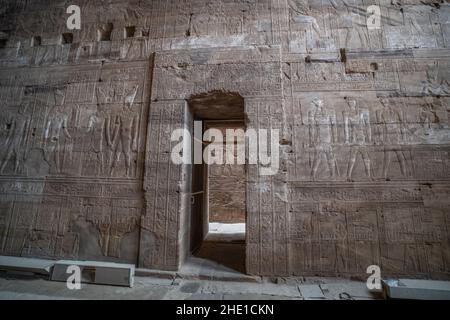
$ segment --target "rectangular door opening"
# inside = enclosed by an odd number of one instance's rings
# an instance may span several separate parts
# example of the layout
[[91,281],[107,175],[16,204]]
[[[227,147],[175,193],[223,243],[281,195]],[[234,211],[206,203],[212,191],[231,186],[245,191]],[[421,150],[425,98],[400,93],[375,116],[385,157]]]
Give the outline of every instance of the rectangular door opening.
[[[244,274],[246,273],[246,190],[246,162],[238,164],[237,155],[239,149],[237,138],[228,143],[233,144],[234,154],[227,149],[227,130],[240,130],[245,133],[245,124],[243,114],[243,100],[242,105],[242,116],[226,119],[226,113],[213,113],[214,107],[206,109],[204,101],[199,108],[192,100],[190,104],[193,121],[201,121],[201,133],[202,139],[198,139],[198,135],[194,135],[195,127],[193,131],[193,145],[200,143],[203,151],[203,164],[192,164],[192,171],[190,237],[190,256],[195,259],[199,259],[209,266],[217,266],[218,269],[238,272]],[[208,147],[218,151],[222,148],[223,162],[213,163],[205,159],[208,153]],[[209,140],[203,138],[212,130],[222,136],[222,141],[214,137]],[[226,158],[228,153],[236,158],[230,163],[230,155]],[[215,151],[211,152],[215,155]]]
[[[245,273],[245,250],[246,228],[246,169],[245,164],[239,164],[233,163],[193,165],[192,209],[191,242],[191,251],[193,256],[212,261],[238,272]],[[226,155],[226,146],[225,139],[227,129],[234,130],[245,130],[244,122],[222,121],[203,121],[203,133],[210,129],[223,131],[224,142],[219,142],[225,150],[222,154]],[[237,140],[233,151],[237,152]]]

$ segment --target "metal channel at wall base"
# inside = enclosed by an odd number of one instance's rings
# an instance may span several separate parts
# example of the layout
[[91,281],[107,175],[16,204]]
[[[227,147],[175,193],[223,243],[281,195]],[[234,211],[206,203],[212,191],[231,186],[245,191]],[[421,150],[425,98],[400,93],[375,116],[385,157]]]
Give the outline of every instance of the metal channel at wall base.
[[63,260],[55,262],[50,280],[57,281],[66,282],[73,273],[67,273],[69,266],[78,266],[81,271],[81,283],[97,284],[118,286],[133,287],[134,283],[135,267],[134,265],[126,264],[121,264],[105,262],[87,261],[75,261]]

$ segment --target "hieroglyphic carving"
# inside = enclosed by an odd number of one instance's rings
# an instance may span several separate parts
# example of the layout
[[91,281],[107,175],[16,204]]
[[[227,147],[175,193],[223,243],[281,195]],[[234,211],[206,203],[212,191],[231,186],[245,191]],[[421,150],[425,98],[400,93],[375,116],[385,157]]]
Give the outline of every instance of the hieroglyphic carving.
[[439,71],[440,71],[438,61],[428,66],[426,73],[427,78],[423,85],[423,93],[431,95],[450,95],[450,80],[446,78],[443,78]]
[[328,169],[332,178],[336,177],[337,163],[333,150],[333,145],[337,140],[336,115],[325,108],[323,101],[317,98],[311,102],[316,109],[309,114],[310,132],[310,141],[315,150],[311,176],[314,181],[316,177],[318,169],[323,157],[325,159],[328,165]]
[[[347,12],[347,14],[344,19],[346,20],[346,30],[345,47],[350,48],[369,48],[369,36],[367,27],[366,23],[366,15],[365,8],[353,3],[349,4],[347,0],[341,0]],[[334,8],[338,8],[335,0],[331,1]]]
[[90,222],[95,225],[99,232],[99,242],[102,250],[102,254],[106,257],[110,257],[121,258],[121,249],[122,238],[128,233],[134,231],[137,227],[137,221],[136,217],[130,216],[119,216],[119,214],[111,214],[113,215],[94,216]]
[[97,105],[97,109],[95,113],[90,115],[89,120],[86,131],[89,137],[87,140],[88,146],[86,150],[88,154],[92,154],[92,153],[96,155],[96,161],[99,162],[96,172],[97,175],[107,174],[105,171],[106,164],[105,151],[106,153],[105,147],[107,143],[107,138],[109,130],[107,130],[106,123],[108,117],[108,113],[104,105]]
[[[132,109],[132,101],[123,106],[121,111],[113,116],[113,118],[109,117],[106,127],[107,133],[108,145],[110,149],[110,157],[109,161],[110,165],[110,174],[113,175],[117,165],[120,160],[120,155],[124,156],[125,162],[126,176],[130,176],[132,173],[132,152],[137,152],[137,147],[138,129],[139,123],[137,114]],[[112,125],[113,127],[113,133],[110,132]]]
[[388,99],[381,99],[382,108],[378,113],[377,117],[378,119],[378,123],[382,125],[381,140],[384,146],[384,153],[383,176],[387,180],[391,162],[392,155],[396,155],[400,166],[401,172],[403,176],[410,176],[412,173],[405,154],[405,150],[401,149],[406,145],[406,129],[404,121],[404,117],[400,111],[394,109],[394,108]]
[[345,142],[350,145],[350,158],[347,170],[347,179],[351,180],[352,175],[357,156],[360,154],[363,159],[367,176],[372,178],[371,166],[371,162],[367,147],[371,143],[372,139],[369,110],[365,109],[361,109],[359,103],[353,98],[348,98],[347,103],[348,101],[349,110],[344,112],[345,130]]
[[[259,99],[260,103],[246,103],[247,124],[283,126],[281,173],[272,179],[258,179],[255,168],[248,167],[248,219],[247,266],[250,273],[273,275],[292,274],[349,275],[364,273],[368,264],[382,264],[383,273],[396,272],[411,276],[449,277],[450,259],[448,240],[448,212],[449,149],[448,112],[449,80],[448,5],[431,1],[379,1],[382,13],[382,30],[368,32],[365,23],[367,1],[334,0],[326,1],[208,1],[128,1],[111,3],[88,0],[79,3],[83,11],[83,30],[73,31],[73,44],[61,44],[61,33],[67,32],[59,18],[62,6],[42,1],[6,1],[0,23],[8,38],[0,37],[0,96],[5,113],[0,118],[0,165],[4,167],[0,180],[0,234],[2,254],[95,259],[136,262],[137,232],[128,232],[132,215],[138,221],[144,195],[142,190],[143,154],[147,156],[145,184],[146,211],[142,221],[140,261],[146,266],[176,269],[181,261],[179,248],[187,245],[179,238],[180,228],[187,220],[177,220],[185,211],[187,171],[172,167],[168,155],[172,145],[164,137],[181,124],[182,115],[176,112],[192,94],[217,90],[240,93],[246,99]],[[309,106],[313,96],[323,100],[326,117]],[[64,103],[54,102],[51,96],[56,87],[66,87]],[[143,96],[152,97],[149,131],[144,152],[148,101]],[[151,88],[143,84],[153,61],[156,67]],[[113,22],[105,37],[98,42],[97,30]],[[345,103],[344,96],[356,97],[356,109]],[[389,97],[390,111],[380,105],[379,97]],[[328,158],[335,158],[336,173],[332,176]],[[15,108],[27,103],[23,118]],[[129,26],[137,32],[131,37],[123,31]],[[123,223],[124,231],[115,231],[115,223]],[[28,129],[13,131],[28,121]],[[60,144],[46,144],[54,136]],[[138,151],[133,150],[134,139],[138,142]],[[337,168],[348,172],[339,177]],[[27,95],[27,88],[37,89]],[[60,202],[48,204],[55,197]],[[148,57],[156,51],[154,61]]]
[[14,167],[14,173],[18,174],[23,171],[23,165],[27,157],[28,141],[28,135],[31,123],[31,119],[27,112],[28,112],[28,103],[22,103],[15,114],[10,114],[6,124],[7,134],[6,139],[2,142],[3,156],[1,164],[0,173],[3,173],[9,161],[14,158],[15,162]]
[[309,4],[304,0],[288,0],[288,4],[291,12],[291,18],[293,22],[302,24],[303,23],[311,26],[315,32],[320,38],[321,31],[316,19],[310,14]]
[[55,101],[56,103],[53,109],[49,112],[45,129],[44,140],[45,157],[47,162],[52,166],[54,174],[59,174],[63,173],[63,168],[66,158],[70,159],[72,155],[70,142],[73,138],[69,132],[69,118],[68,111],[65,107],[61,91],[57,90],[55,93]]
[[422,107],[420,111],[419,117],[419,121],[423,128],[428,130],[432,129],[435,125],[440,123],[440,120],[438,116],[434,107],[433,102],[429,101],[425,101],[425,103]]

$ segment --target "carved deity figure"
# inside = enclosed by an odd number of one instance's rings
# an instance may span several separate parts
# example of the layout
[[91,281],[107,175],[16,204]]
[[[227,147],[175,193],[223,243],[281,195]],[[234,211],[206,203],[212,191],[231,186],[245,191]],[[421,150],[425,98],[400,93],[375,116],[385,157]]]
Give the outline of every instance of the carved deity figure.
[[439,71],[439,63],[434,63],[433,65],[429,65],[426,73],[427,75],[427,81],[424,82],[423,91],[424,95],[431,95],[435,96],[444,95],[450,94],[450,84],[448,80],[444,76],[440,76]]
[[65,95],[64,90],[57,88],[54,93],[54,106],[48,114],[46,121],[44,135],[44,156],[46,161],[51,167],[56,174],[60,174],[62,172],[62,168],[66,151],[66,142],[73,139],[68,130],[69,115],[65,109]]
[[336,116],[326,111],[322,100],[315,98],[312,103],[315,109],[309,116],[311,143],[315,149],[314,157],[311,176],[314,181],[317,174],[317,171],[321,162],[322,158],[325,158],[328,164],[328,168],[332,177],[335,177],[336,173],[337,164],[335,156],[333,152],[332,145],[337,139]]
[[15,173],[18,173],[21,166],[26,160],[27,137],[31,121],[30,117],[26,114],[28,105],[26,104],[21,104],[16,114],[10,114],[7,124],[7,129],[8,131],[4,146],[5,154],[1,164],[0,173],[2,173],[6,167],[9,161],[14,157],[15,161],[15,165],[14,167]]
[[319,37],[321,36],[321,31],[316,19],[311,14],[308,2],[307,0],[288,0],[288,4],[290,9],[292,13],[292,18],[291,18],[294,22],[301,23],[309,24]]
[[107,142],[106,135],[106,122],[107,116],[101,105],[98,105],[98,109],[95,113],[90,116],[87,129],[87,133],[91,135],[87,140],[87,142],[89,145],[87,149],[88,152],[93,152],[98,155],[98,160],[100,164],[98,171],[99,174],[101,174],[106,166],[104,154],[105,150],[103,149]]
[[396,155],[399,162],[402,175],[406,176],[409,175],[406,157],[402,149],[402,145],[404,145],[406,140],[406,129],[403,116],[399,111],[393,108],[388,99],[382,99],[381,104],[383,108],[379,111],[377,117],[378,123],[382,124],[381,140],[384,145],[384,158],[383,175],[385,179],[387,179],[392,155]]
[[[345,41],[345,45],[350,48],[351,44],[351,40],[356,36],[358,37],[359,41],[359,48],[367,48],[369,41],[369,36],[367,30],[367,13],[365,7],[358,7],[356,3],[348,0],[328,0],[336,13],[344,17],[348,21],[351,26],[347,28],[347,31]],[[340,10],[345,10],[347,13],[339,13]]]
[[420,16],[420,15],[424,14],[420,12],[416,10],[415,10],[413,6],[408,6],[408,10],[404,11],[404,16],[405,24],[409,24],[409,29],[414,35],[414,33],[419,35],[424,33],[423,29],[422,28],[418,22],[416,18],[416,16]]
[[428,101],[425,105],[423,105],[420,111],[419,116],[419,121],[423,128],[428,130],[432,129],[432,125],[440,122],[439,118],[437,115],[436,111],[434,110],[433,103]]
[[[363,48],[367,49],[369,46],[369,38],[367,26],[367,15],[366,8],[348,4],[346,0],[341,0],[347,10],[347,14],[345,16],[348,20],[351,27],[347,28],[347,31],[345,40],[345,44],[348,48],[352,46],[352,39],[357,39],[359,42],[359,48]],[[332,2],[333,7],[337,8],[337,4]]]
[[[131,162],[132,152],[137,151],[137,143],[139,122],[137,114],[132,110],[133,100],[125,100],[128,102],[125,103],[121,112],[115,115],[113,121],[111,121],[111,117],[108,117],[106,125],[107,139],[108,144],[111,149],[111,154],[110,158],[111,168],[110,174],[113,175],[115,167],[120,160],[120,156],[122,153],[125,159],[126,175],[131,176],[132,167]],[[110,134],[112,125],[114,125],[113,134]]]
[[114,102],[115,95],[115,91],[113,86],[109,83],[105,83],[105,85],[97,85],[96,88],[96,95],[97,103],[99,104],[110,103]]
[[371,161],[367,149],[367,145],[371,144],[372,139],[371,132],[369,111],[366,109],[361,109],[358,102],[355,99],[351,98],[347,100],[349,110],[344,112],[344,118],[345,142],[351,146],[350,151],[350,158],[347,170],[347,179],[351,180],[352,175],[358,154],[361,154],[364,163],[367,177],[371,177]]
[[56,174],[62,173],[62,167],[66,150],[66,141],[72,139],[72,137],[68,130],[68,125],[69,117],[62,104],[58,104],[53,108],[48,117],[44,135],[45,141],[45,157],[48,163],[53,165],[54,170]]

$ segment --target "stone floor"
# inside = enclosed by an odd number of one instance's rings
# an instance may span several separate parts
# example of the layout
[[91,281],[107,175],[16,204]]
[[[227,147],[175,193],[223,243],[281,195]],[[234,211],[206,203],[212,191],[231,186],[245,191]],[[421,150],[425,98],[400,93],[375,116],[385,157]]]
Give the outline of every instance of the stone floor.
[[213,262],[230,269],[241,273],[245,273],[245,241],[239,241],[239,240],[232,242],[220,240],[221,241],[210,240],[212,239],[207,238],[202,244],[198,251],[195,254],[196,257]]
[[72,291],[67,289],[65,283],[54,282],[41,278],[22,275],[22,276],[3,273],[0,277],[0,300],[44,300],[77,299],[102,300],[106,299],[157,300],[165,300],[169,299],[180,300],[301,300],[309,299],[354,300],[381,299],[379,295],[369,293],[364,282],[330,278],[285,278],[272,281],[261,278],[261,282],[225,281],[216,281],[192,279],[165,279],[153,277],[136,277],[134,288],[129,288],[83,284],[81,290]]

